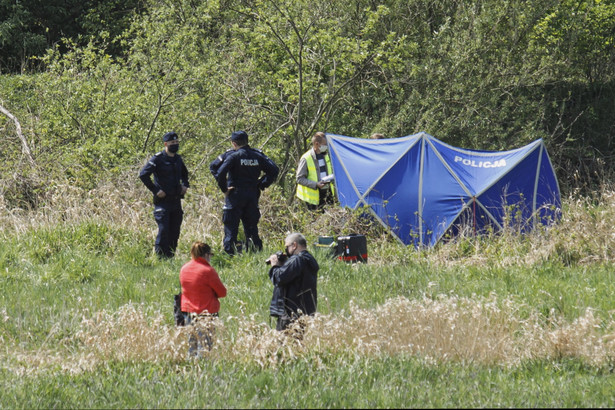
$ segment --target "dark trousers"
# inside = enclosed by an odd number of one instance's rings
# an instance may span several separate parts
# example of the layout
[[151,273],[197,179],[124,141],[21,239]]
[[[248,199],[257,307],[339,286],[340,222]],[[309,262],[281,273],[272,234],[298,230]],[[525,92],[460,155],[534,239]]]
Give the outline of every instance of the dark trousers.
[[154,208],[154,217],[158,226],[158,232],[155,243],[155,250],[156,254],[162,257],[173,257],[177,247],[180,234],[180,230],[183,219],[183,212],[180,198],[172,201],[156,204]]
[[[295,338],[298,340],[302,340],[306,329],[306,325],[304,321],[300,320],[300,317],[293,313],[294,314],[288,315],[284,315],[277,318],[276,329],[278,331],[282,331]],[[298,322],[297,326],[291,326],[294,322]]]
[[230,191],[226,198],[223,211],[224,237],[223,246],[226,253],[230,255],[234,255],[237,247],[237,240],[240,222],[244,223],[243,224],[247,250],[252,246],[257,250],[262,250],[262,241],[259,236],[258,225],[261,216],[258,204],[260,193],[256,190],[244,190],[237,188]]
[[183,312],[185,325],[190,326],[189,341],[188,339],[189,349],[189,355],[192,357],[196,356],[197,357],[201,356],[205,350],[211,351],[214,342],[215,330],[215,323],[218,313],[209,314],[205,313],[200,314]]
[[313,210],[323,210],[326,205],[330,205],[334,203],[334,198],[330,188],[328,187],[319,191],[319,204],[317,205],[312,204],[308,203],[307,204],[308,209]]
[[287,329],[290,325],[292,322],[290,316],[286,315],[281,316],[277,317],[276,328],[277,331],[283,331]]

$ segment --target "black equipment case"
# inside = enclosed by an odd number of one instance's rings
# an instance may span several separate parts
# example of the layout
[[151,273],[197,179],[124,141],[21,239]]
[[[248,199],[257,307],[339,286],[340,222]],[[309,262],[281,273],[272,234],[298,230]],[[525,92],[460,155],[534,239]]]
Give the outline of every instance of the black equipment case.
[[368,258],[366,237],[364,235],[352,234],[345,236],[339,236],[337,239],[337,245],[336,254],[338,255],[338,259],[348,262],[365,262],[366,264]]

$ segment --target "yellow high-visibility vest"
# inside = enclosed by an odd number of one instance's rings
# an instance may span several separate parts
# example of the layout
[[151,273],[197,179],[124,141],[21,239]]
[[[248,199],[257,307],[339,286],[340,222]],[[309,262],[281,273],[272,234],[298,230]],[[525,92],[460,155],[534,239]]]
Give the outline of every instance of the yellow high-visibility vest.
[[[314,205],[319,205],[319,188],[314,189],[300,184],[297,184],[296,196],[300,199]],[[311,154],[312,150],[308,150],[301,158],[305,158],[308,170],[307,179],[314,181],[319,181],[319,170],[316,166],[315,161]],[[325,159],[327,170],[327,174],[329,175],[333,174],[332,168],[329,155],[325,155]],[[335,188],[332,182],[330,186],[333,195],[335,195]]]

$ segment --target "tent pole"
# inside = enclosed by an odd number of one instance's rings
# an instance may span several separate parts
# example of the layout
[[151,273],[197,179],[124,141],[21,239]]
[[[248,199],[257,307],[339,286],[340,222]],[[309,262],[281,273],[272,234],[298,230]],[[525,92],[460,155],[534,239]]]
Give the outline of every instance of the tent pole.
[[474,236],[478,235],[477,234],[476,223],[476,196],[473,196],[473,220]]

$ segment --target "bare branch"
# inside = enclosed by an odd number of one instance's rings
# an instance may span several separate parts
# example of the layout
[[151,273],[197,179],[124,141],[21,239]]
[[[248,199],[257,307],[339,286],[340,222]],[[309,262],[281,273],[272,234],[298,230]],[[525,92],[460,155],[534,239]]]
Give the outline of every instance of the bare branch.
[[14,122],[16,130],[17,135],[21,141],[22,145],[22,150],[24,154],[32,165],[36,165],[32,155],[31,151],[25,138],[23,135],[20,123],[16,117],[12,114],[2,105],[0,105],[0,112],[1,112]]

